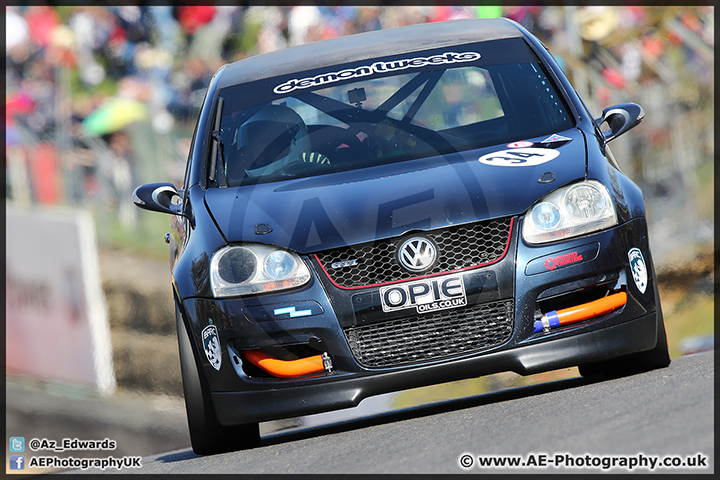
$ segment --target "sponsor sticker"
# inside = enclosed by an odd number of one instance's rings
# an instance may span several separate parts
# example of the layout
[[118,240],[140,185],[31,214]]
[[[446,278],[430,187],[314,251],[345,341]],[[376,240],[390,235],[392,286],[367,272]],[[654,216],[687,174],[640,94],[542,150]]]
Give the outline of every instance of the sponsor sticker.
[[534,142],[528,141],[517,141],[519,142],[514,142],[507,145],[508,148],[526,148],[531,147],[535,145]]
[[643,256],[639,248],[632,248],[628,253],[629,262],[634,282],[640,293],[644,294],[647,288],[648,280],[647,267]]
[[539,165],[550,161],[558,157],[560,152],[554,149],[534,148],[517,148],[510,150],[504,150],[484,155],[478,159],[481,163],[489,165],[505,167],[518,167]]
[[325,73],[316,76],[289,80],[275,87],[272,91],[279,95],[286,94],[296,90],[325,85],[350,79],[403,70],[428,66],[469,62],[481,59],[481,54],[476,52],[465,52],[461,53],[449,52],[440,54],[424,57],[419,57],[389,61],[379,61],[372,64],[338,71]]
[[459,275],[453,275],[426,279],[379,288],[383,312],[389,312],[413,308],[420,314],[461,307],[467,305],[467,300],[463,278]]
[[566,254],[561,255],[554,257],[548,257],[544,263],[546,270],[550,271],[554,270],[559,267],[565,266],[570,264],[583,261],[583,256],[576,251]]
[[571,141],[573,139],[556,134],[552,135],[541,142],[540,143],[544,144],[559,143],[563,143]]
[[201,334],[205,353],[208,360],[213,367],[214,368],[219,371],[221,366],[222,359],[222,355],[217,327],[214,325],[209,325],[204,328]]

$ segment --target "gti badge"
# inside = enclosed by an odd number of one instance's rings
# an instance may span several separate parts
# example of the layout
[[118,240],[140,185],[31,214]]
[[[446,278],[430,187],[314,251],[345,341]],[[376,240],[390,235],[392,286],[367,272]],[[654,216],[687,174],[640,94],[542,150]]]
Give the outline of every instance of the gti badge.
[[407,269],[414,272],[418,272],[426,270],[433,265],[437,257],[437,250],[434,244],[429,240],[423,237],[414,237],[407,240],[401,244],[398,250],[398,259],[401,265]]
[[222,356],[217,327],[214,325],[209,325],[202,330],[202,339],[205,353],[210,363],[215,369],[219,371],[221,366]]
[[331,268],[335,269],[347,267],[352,266],[356,266],[358,262],[357,259],[351,259],[347,260],[339,261],[331,263]]
[[634,281],[639,291],[644,294],[646,290],[648,281],[647,267],[642,254],[638,248],[632,248],[628,253],[628,257],[630,262],[630,266]]

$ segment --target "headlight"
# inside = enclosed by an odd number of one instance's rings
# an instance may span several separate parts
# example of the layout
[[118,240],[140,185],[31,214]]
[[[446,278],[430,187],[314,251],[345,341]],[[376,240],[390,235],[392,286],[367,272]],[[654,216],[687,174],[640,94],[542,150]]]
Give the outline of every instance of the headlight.
[[569,238],[601,230],[617,225],[617,216],[614,204],[606,187],[594,179],[583,182],[559,189],[547,196],[530,208],[523,224],[522,235],[525,241],[532,244],[545,243]]
[[263,245],[226,246],[214,254],[211,261],[211,287],[215,297],[223,297],[264,293],[301,286],[309,281],[310,273],[306,265],[296,254],[270,246]]

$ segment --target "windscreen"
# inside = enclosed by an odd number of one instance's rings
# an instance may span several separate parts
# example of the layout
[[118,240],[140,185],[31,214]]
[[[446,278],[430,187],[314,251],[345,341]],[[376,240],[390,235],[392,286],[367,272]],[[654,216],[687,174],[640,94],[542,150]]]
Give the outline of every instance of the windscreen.
[[434,157],[441,163],[444,155],[566,130],[574,125],[571,114],[542,64],[522,39],[508,39],[355,62],[222,88],[223,108],[218,133],[217,183],[232,186],[319,175]]

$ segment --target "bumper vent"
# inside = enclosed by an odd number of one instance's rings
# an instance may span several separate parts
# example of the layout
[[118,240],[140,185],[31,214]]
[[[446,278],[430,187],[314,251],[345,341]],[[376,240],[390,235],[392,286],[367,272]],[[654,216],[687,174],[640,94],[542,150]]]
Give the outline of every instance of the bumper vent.
[[[433,240],[438,248],[438,259],[431,269],[421,273],[427,275],[452,271],[496,262],[502,258],[508,246],[512,223],[512,217],[498,219],[451,227],[419,233],[419,236],[425,236]],[[418,277],[418,273],[410,273],[401,268],[396,258],[396,250],[401,241],[400,237],[335,249],[318,253],[315,257],[332,282],[340,288],[357,288]],[[333,265],[346,265],[352,261],[352,266],[333,267]]]
[[362,367],[373,368],[385,368],[413,364],[480,351],[500,345],[508,340],[512,333],[514,316],[512,299],[467,307],[463,309],[449,310],[376,324],[345,329],[344,333],[354,357]]

